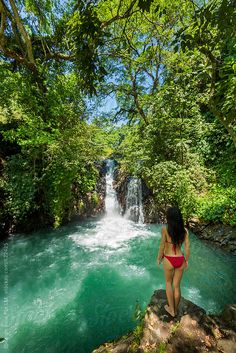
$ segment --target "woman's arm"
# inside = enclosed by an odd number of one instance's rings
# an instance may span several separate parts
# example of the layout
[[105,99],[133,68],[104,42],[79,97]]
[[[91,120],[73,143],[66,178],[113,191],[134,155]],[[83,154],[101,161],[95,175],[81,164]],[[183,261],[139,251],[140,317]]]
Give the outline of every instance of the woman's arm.
[[161,262],[163,257],[165,244],[165,234],[164,227],[162,227],[162,235],[160,245],[158,254],[157,259],[158,266]]
[[186,233],[184,243],[185,257],[187,266],[188,268],[188,262],[190,255],[190,243],[188,230],[186,228]]

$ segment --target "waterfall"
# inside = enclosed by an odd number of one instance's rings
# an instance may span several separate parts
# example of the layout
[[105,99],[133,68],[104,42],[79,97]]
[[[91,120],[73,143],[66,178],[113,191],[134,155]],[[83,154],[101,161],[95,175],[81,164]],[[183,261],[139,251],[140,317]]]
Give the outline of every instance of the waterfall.
[[[144,219],[142,201],[142,183],[140,179],[136,178],[131,178],[128,184],[127,192],[126,197],[126,207],[125,218],[139,223],[144,223]],[[106,191],[105,204],[106,216],[110,218],[113,217],[120,217],[120,209],[116,194],[116,192],[113,187],[114,175],[114,167],[115,163],[114,160],[108,159],[106,162]]]
[[[115,165],[115,161],[109,158],[106,162],[106,185],[105,208],[105,215],[96,221],[96,227],[89,228],[84,237],[84,233],[80,234],[75,233],[70,236],[77,245],[85,248],[90,250],[88,251],[96,251],[101,248],[103,248],[103,256],[110,256],[111,252],[113,253],[114,249],[118,251],[126,247],[130,239],[131,239],[149,234],[143,225],[135,223],[133,222],[136,221],[143,222],[141,207],[139,207],[139,212],[138,217],[134,218],[121,216],[120,208],[115,189],[113,187]],[[141,200],[141,192],[138,199]],[[133,214],[131,209],[129,213]],[[128,195],[131,195],[130,191]]]
[[136,178],[131,178],[128,184],[128,188],[126,198],[126,208],[125,217],[139,223],[144,223],[144,219],[142,201],[142,183],[140,179]]
[[106,162],[107,171],[106,174],[106,188],[105,207],[106,213],[108,216],[117,215],[119,212],[119,207],[116,195],[116,193],[113,187],[114,173],[114,160],[108,159]]

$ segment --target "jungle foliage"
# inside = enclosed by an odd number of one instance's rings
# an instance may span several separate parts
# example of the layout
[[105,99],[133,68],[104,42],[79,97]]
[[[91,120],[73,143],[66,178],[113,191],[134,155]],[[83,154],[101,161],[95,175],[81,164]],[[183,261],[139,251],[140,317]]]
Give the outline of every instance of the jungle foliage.
[[[179,204],[186,219],[195,214],[209,221],[220,221],[235,225],[236,165],[235,147],[236,143],[235,95],[236,91],[236,6],[234,0],[212,0],[207,2],[175,0],[170,1],[154,0],[108,0],[74,1],[0,0],[0,221],[3,228],[26,223],[30,219],[58,226],[67,215],[73,203],[82,204],[83,195],[96,190],[98,174],[97,162],[111,155],[117,156],[123,173],[141,176],[153,191],[157,205],[163,209],[169,204]],[[110,95],[114,96],[118,107],[108,114],[96,113],[97,105]]]

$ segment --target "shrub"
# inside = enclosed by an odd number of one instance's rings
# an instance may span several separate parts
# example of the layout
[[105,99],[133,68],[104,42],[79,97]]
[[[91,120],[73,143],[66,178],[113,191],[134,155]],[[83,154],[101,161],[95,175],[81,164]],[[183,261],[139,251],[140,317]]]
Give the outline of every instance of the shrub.
[[198,197],[197,202],[197,215],[201,218],[206,221],[212,221],[214,222],[219,221],[225,224],[228,224],[234,226],[236,225],[236,187],[231,187],[225,188],[217,186],[211,188],[209,192],[202,196]]
[[192,178],[191,172],[183,167],[172,161],[166,161],[154,165],[152,169],[145,170],[144,178],[149,186],[153,190],[155,197],[157,203],[160,207],[165,209],[169,205],[177,205],[181,209],[184,219],[186,220],[192,215],[195,210],[196,202],[196,187],[194,186],[195,182]]

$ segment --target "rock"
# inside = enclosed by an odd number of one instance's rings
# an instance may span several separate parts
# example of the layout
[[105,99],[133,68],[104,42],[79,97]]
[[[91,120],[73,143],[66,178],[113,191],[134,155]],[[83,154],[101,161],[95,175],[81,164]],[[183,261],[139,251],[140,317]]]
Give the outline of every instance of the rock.
[[198,306],[182,297],[179,306],[178,314],[174,319],[165,311],[164,306],[167,302],[166,298],[166,294],[164,290],[156,290],[151,298],[150,302],[146,310],[145,316],[141,325],[141,330],[138,338],[136,331],[116,341],[105,344],[94,350],[92,353],[154,353],[158,352],[173,353],[203,353],[207,352],[216,353],[236,353],[236,338],[235,325],[236,319],[235,315],[236,305],[227,305],[220,315],[207,315],[204,309]]
[[132,334],[131,334],[127,337],[119,339],[117,342],[106,343],[93,351],[92,353],[124,353],[128,352],[129,348],[130,348],[134,338]]
[[220,223],[208,223],[200,221],[198,218],[192,218],[188,224],[189,229],[201,239],[205,240],[214,244],[222,249],[235,255],[236,253],[236,227],[234,227]]
[[126,202],[127,188],[129,180],[129,178],[127,175],[123,175],[121,171],[117,168],[114,172],[114,181],[113,186],[115,190],[117,195],[117,199],[120,206],[122,215],[124,215],[124,214],[126,210]]
[[220,319],[221,319],[231,327],[235,330],[236,330],[236,305],[234,304],[230,304],[232,305],[227,305],[224,309],[220,315]]
[[[178,315],[174,319],[165,311],[164,306],[167,302],[166,298],[166,294],[164,290],[159,290],[154,292],[149,305],[148,305],[144,321],[143,337],[140,342],[140,346],[141,352],[159,346],[163,342],[169,342],[175,329],[179,330],[182,342],[184,336],[188,337],[184,340],[189,340],[192,330],[196,331],[196,330],[200,331],[198,328],[198,322],[200,322],[205,314],[205,310],[182,297],[179,306]],[[175,338],[174,344],[178,345],[179,338]],[[204,336],[201,332],[201,337],[205,337]]]
[[143,202],[143,210],[145,223],[160,223],[162,218],[158,209],[155,203],[153,196],[149,195]]
[[226,339],[222,339],[218,341],[217,346],[217,348],[221,351],[219,352],[230,353],[236,353],[236,342],[234,341],[233,341]]
[[[144,220],[145,223],[158,223],[162,221],[163,217],[163,212],[160,211],[155,203],[152,191],[149,189],[144,180],[141,180],[142,186],[142,200]],[[128,191],[128,184],[132,176],[126,174],[121,170],[117,167],[114,174],[114,182],[113,186],[116,191],[117,197],[121,210],[122,215],[124,215],[126,211],[126,198]]]

